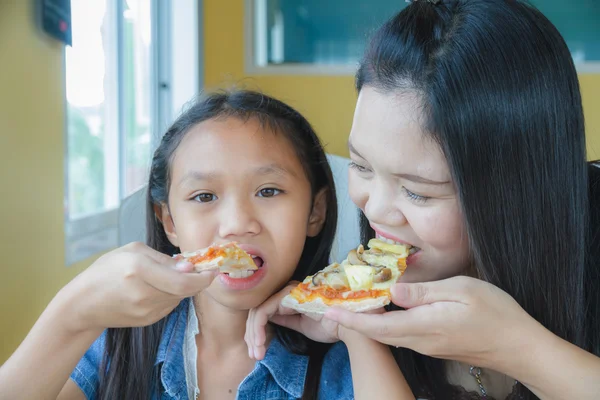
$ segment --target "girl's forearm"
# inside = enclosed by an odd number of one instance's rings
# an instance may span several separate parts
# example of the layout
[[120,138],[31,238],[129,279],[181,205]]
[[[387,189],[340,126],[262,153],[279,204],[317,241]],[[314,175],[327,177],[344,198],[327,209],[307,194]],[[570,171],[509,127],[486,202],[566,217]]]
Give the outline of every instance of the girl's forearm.
[[367,399],[396,399],[400,400],[415,399],[403,375],[397,365],[394,358],[387,345],[380,343],[354,331],[346,330],[342,337],[348,349],[350,359],[355,400]]
[[21,398],[50,399],[56,399],[76,365],[101,332],[96,330],[76,330],[69,323],[71,317],[69,304],[70,300],[64,290],[55,297],[42,314],[22,343],[13,354],[0,368],[0,400]]

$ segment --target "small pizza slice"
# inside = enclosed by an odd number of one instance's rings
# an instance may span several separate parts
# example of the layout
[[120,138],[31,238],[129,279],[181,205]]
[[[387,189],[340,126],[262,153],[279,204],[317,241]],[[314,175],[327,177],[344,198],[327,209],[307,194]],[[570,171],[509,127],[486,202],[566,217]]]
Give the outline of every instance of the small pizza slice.
[[243,271],[253,271],[259,269],[252,256],[247,253],[235,243],[231,242],[226,244],[218,245],[213,245],[207,248],[192,252],[187,252],[175,255],[174,258],[177,260],[183,260],[191,262],[195,267],[195,271],[199,272],[207,270],[216,269],[223,273],[243,273]]
[[371,239],[368,244],[369,250],[365,250],[362,245],[349,253],[347,259],[340,264],[335,263],[307,278],[290,292],[282,301],[283,306],[294,309],[302,313],[323,314],[330,306],[337,306],[355,312],[363,312],[380,308],[390,303],[391,299],[390,289],[402,275],[406,268],[406,259],[411,252],[411,245],[390,244],[377,239]]

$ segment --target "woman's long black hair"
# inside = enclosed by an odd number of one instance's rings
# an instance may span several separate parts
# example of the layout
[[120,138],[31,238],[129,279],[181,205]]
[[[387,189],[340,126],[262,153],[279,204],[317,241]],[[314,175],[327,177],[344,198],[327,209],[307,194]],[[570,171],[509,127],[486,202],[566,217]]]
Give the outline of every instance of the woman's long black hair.
[[[327,266],[337,224],[337,206],[333,176],[321,143],[308,121],[294,109],[278,100],[257,92],[241,90],[207,94],[196,102],[176,120],[163,137],[153,157],[148,185],[147,206],[147,244],[154,249],[169,255],[179,253],[179,249],[173,246],[167,238],[162,225],[154,213],[154,206],[167,202],[170,180],[170,165],[173,154],[184,136],[193,126],[210,119],[234,117],[243,120],[255,118],[268,129],[287,138],[293,146],[311,184],[313,198],[321,189],[326,189],[327,214],[323,229],[317,237],[307,238],[300,261],[292,279],[300,280]],[[158,370],[154,366],[158,348],[165,325],[166,318],[150,326],[142,328],[109,329],[106,338],[106,350],[100,378],[99,398],[104,400],[123,399],[149,399],[153,391],[159,390]],[[310,356],[303,399],[317,398],[319,379],[323,357],[329,346],[311,341],[297,332],[275,325],[276,337],[292,352]]]
[[[600,183],[597,168],[586,165],[584,122],[578,77],[567,45],[555,27],[538,11],[524,2],[513,0],[442,0],[438,2],[415,1],[386,23],[375,33],[361,63],[356,80],[357,91],[367,86],[386,93],[409,91],[419,95],[425,121],[423,129],[437,141],[448,162],[466,223],[474,267],[478,276],[508,292],[533,317],[557,335],[595,354],[600,354],[599,313],[599,205]],[[449,399],[453,390],[448,384],[443,361],[418,354],[410,350],[393,348],[398,363],[415,394],[435,399]],[[365,241],[374,235],[362,215],[362,234]],[[528,390],[520,384],[515,390],[525,399],[537,398]]]

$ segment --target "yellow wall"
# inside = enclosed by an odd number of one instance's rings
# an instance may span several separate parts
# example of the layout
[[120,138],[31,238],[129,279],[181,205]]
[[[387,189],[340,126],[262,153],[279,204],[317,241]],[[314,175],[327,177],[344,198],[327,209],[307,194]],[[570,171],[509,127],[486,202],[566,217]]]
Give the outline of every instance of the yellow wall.
[[47,304],[57,291],[88,263],[66,268],[64,262],[63,186],[64,124],[63,50],[59,44],[36,30],[34,23],[33,0],[0,0],[0,186],[2,190],[0,214],[0,364],[4,362],[24,337]]
[[[239,83],[246,84],[251,88],[258,88],[291,104],[307,117],[321,137],[328,152],[341,155],[347,155],[346,142],[351,125],[353,111],[356,98],[352,76],[249,76],[244,73],[244,13],[243,0],[204,0],[205,85],[210,88]],[[600,75],[581,75],[582,92],[587,121],[587,128],[589,157],[593,159],[600,158]]]
[[593,160],[600,159],[600,74],[586,74],[580,76],[580,82],[582,94],[584,111],[586,122],[586,130],[588,154],[588,158]]

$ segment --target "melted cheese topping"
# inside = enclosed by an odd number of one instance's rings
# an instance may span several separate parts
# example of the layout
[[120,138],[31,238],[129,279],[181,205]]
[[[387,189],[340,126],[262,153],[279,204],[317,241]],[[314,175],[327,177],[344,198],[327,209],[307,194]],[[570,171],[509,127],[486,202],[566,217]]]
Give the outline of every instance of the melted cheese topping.
[[392,244],[386,243],[378,239],[371,239],[368,244],[369,249],[377,249],[381,250],[385,252],[392,253],[396,255],[404,258],[408,257],[409,253],[409,245]]

